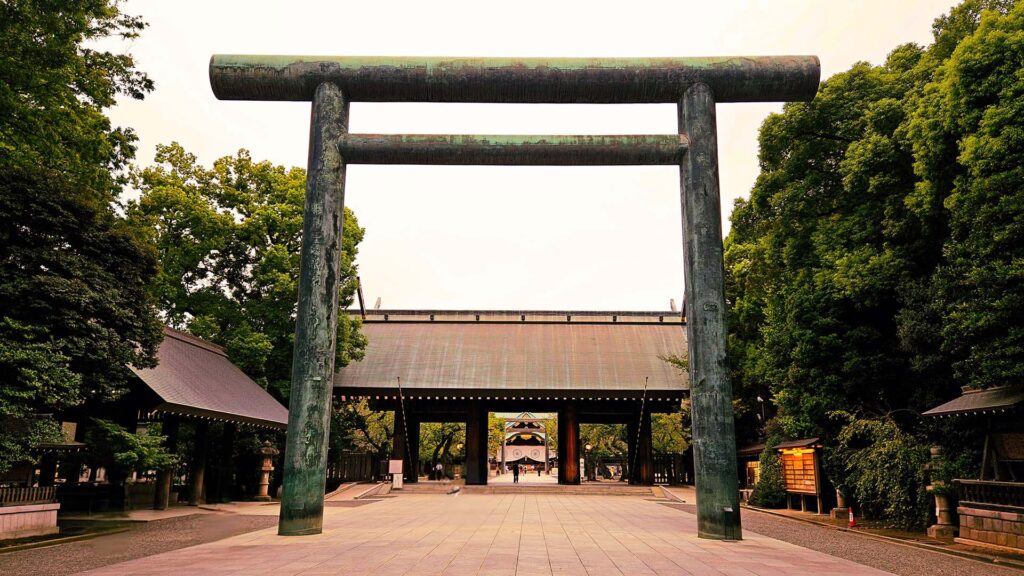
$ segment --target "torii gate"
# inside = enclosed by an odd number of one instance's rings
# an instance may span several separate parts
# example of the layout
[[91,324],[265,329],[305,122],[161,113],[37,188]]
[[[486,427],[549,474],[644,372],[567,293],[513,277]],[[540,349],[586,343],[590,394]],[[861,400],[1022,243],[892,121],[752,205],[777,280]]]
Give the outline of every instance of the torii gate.
[[[821,69],[816,56],[593,59],[269,56],[214,55],[210,63],[210,78],[215,97],[224,100],[312,101],[312,109],[296,333],[279,535],[297,535],[321,533],[335,348],[341,228],[343,221],[345,165],[351,164],[548,165],[680,165],[685,285],[692,407],[692,426],[699,537],[737,540],[741,538],[732,400],[726,354],[726,310],[717,153],[716,102],[808,101],[816,95]],[[677,134],[644,136],[553,136],[351,135],[347,133],[349,102],[575,103],[677,103],[679,126]]]

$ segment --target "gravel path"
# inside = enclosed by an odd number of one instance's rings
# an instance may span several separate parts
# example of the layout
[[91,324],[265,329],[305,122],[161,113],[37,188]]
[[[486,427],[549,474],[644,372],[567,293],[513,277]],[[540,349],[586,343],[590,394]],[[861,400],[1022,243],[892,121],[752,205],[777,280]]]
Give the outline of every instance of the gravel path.
[[[903,576],[1022,576],[1024,571],[919,548],[885,541],[870,537],[764,513],[744,508],[741,513],[743,529],[786,542]],[[689,504],[665,504],[667,506],[695,514],[696,506]]]
[[277,516],[253,516],[229,514],[200,514],[155,521],[137,525],[125,532],[79,541],[39,548],[0,554],[0,574],[16,574],[38,576],[61,576],[216,540],[276,525]]

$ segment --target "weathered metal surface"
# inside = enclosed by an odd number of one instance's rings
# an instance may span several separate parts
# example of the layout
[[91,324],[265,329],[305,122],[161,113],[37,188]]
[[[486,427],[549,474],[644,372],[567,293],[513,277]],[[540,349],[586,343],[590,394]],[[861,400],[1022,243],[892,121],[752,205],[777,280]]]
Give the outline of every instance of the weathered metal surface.
[[323,84],[317,88],[312,108],[306,192],[295,340],[293,356],[287,443],[284,460],[284,478],[279,527],[280,535],[298,535],[321,533],[322,529],[331,400],[336,344],[337,308],[344,199],[345,165],[337,146],[340,135],[347,131],[348,102],[341,90],[332,84]]
[[660,135],[585,136],[439,135],[351,134],[342,137],[340,148],[346,164],[482,165],[679,165],[687,146],[687,138],[682,134]]
[[693,448],[697,499],[698,535],[704,538],[740,540],[741,531],[737,484],[736,448],[731,388],[726,353],[726,304],[724,294],[724,270],[718,169],[715,98],[710,87],[699,84],[688,89],[679,105],[679,131],[690,136],[691,146],[681,168],[685,290],[691,387]]
[[817,90],[821,68],[816,56],[746,56],[666,58],[493,58],[216,55],[211,58],[209,72],[214,95],[221,100],[255,100],[310,101],[320,83],[331,82],[340,87],[352,101],[409,102],[578,103],[677,103],[689,86],[700,83],[710,86],[718,102],[775,102],[811,100]]
[[562,316],[562,322],[549,324],[505,323],[463,322],[368,322],[361,327],[369,342],[364,359],[339,369],[334,383],[342,395],[354,395],[382,389],[397,393],[396,376],[401,376],[406,396],[422,394],[424,389],[451,394],[482,394],[488,389],[505,396],[552,395],[579,397],[581,393],[601,397],[635,397],[642,393],[645,377],[649,377],[649,397],[683,396],[687,382],[677,369],[661,360],[659,356],[682,355],[686,349],[685,335],[678,322],[670,324],[567,324]]
[[488,412],[480,400],[469,401],[467,412],[465,452],[465,485],[486,485],[488,474]]

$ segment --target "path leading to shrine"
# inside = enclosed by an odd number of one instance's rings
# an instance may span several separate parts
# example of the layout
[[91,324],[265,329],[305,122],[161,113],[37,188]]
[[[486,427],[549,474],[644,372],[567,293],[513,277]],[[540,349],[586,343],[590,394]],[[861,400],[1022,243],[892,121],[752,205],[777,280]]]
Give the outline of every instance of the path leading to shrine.
[[494,496],[460,495],[407,495],[382,499],[371,505],[326,508],[324,533],[316,536],[278,537],[274,529],[262,530],[198,546],[116,564],[86,573],[91,575],[210,574],[337,575],[375,574],[602,575],[785,574],[790,576],[840,574],[849,576],[886,574],[878,570],[750,532],[742,543],[699,540],[696,536],[696,516],[666,505],[659,499],[622,496],[516,495]]

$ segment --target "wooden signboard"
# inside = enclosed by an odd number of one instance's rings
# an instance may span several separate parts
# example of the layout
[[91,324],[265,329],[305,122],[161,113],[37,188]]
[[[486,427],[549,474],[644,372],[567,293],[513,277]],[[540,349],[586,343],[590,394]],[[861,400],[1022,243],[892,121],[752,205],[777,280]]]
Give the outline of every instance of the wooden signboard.
[[812,448],[799,448],[797,449],[782,449],[782,456],[784,476],[787,492],[797,494],[817,495],[819,491],[816,460],[816,451]]

